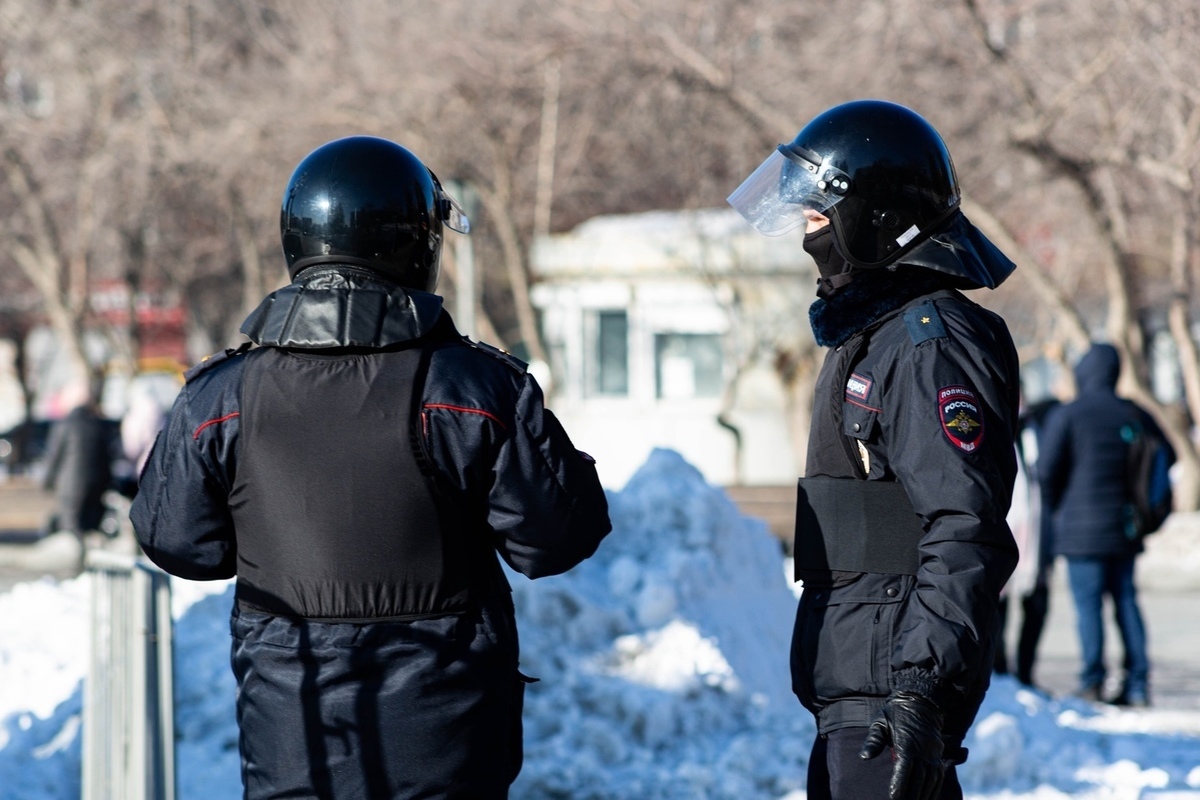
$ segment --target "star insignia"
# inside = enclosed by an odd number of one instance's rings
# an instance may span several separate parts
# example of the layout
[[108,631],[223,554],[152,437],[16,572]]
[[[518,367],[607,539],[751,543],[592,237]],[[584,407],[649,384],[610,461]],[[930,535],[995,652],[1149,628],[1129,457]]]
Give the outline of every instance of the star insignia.
[[920,320],[922,324],[928,324],[930,321],[930,317],[926,316],[923,316]]

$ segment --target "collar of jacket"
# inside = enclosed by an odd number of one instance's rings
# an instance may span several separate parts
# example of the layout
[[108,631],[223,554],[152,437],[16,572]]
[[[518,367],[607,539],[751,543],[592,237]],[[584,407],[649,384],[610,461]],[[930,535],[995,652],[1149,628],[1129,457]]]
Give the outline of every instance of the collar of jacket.
[[343,265],[332,265],[303,270],[291,284],[268,295],[243,323],[240,330],[257,345],[318,349],[349,347],[380,348],[412,341],[430,332],[442,314],[442,297],[430,293],[406,288],[390,282],[370,271]]
[[824,347],[836,347],[846,342],[850,337],[913,300],[941,289],[953,288],[954,280],[945,274],[925,269],[900,267],[894,271],[886,269],[864,270],[850,283],[828,299],[817,299],[809,308],[809,319],[817,344]]

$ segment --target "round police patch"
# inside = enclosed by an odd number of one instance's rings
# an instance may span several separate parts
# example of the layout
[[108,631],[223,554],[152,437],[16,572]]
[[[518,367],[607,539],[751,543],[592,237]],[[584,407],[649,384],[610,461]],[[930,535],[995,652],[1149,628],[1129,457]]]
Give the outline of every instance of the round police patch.
[[938,389],[938,408],[944,430],[951,443],[965,452],[973,452],[982,444],[984,431],[984,420],[981,406],[974,391],[964,386],[949,386]]

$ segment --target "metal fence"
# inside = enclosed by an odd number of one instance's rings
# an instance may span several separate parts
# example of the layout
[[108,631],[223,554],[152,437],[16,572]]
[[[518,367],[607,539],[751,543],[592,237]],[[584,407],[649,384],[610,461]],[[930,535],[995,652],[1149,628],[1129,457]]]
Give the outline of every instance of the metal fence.
[[82,800],[172,800],[176,797],[171,598],[169,576],[143,559],[96,549],[87,553],[86,569],[91,578],[90,661],[84,687]]

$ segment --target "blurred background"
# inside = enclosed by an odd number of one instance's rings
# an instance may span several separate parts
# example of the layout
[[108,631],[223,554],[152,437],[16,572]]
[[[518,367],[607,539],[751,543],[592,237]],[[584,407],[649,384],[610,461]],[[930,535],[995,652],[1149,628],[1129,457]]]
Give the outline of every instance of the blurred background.
[[[461,331],[527,359],[576,445],[596,456],[605,485],[619,490],[655,447],[672,448],[788,543],[820,351],[807,324],[817,277],[799,235],[760,237],[724,201],[766,156],[820,111],[847,100],[875,97],[911,106],[942,133],[957,165],[967,216],[1019,265],[1000,289],[970,296],[1005,317],[1020,350],[1024,402],[1072,396],[1071,366],[1093,340],[1110,341],[1124,356],[1120,392],[1152,411],[1180,456],[1173,474],[1177,512],[1138,565],[1153,637],[1156,705],[1190,715],[1181,726],[1193,731],[1200,680],[1195,661],[1200,565],[1200,334],[1196,280],[1200,262],[1200,5],[1193,0],[853,0],[825,3],[768,0],[339,0],[0,0],[0,596],[40,575],[68,578],[81,570],[81,543],[57,531],[48,457],[55,429],[92,392],[98,400],[87,425],[108,454],[103,505],[89,545],[135,554],[126,514],[140,458],[191,363],[244,340],[237,328],[264,295],[288,281],[278,235],[282,190],[295,164],[321,143],[354,133],[387,137],[413,150],[465,206],[473,222],[469,238],[449,233],[439,290]],[[1058,570],[1038,681],[1054,694],[1071,691],[1078,662],[1068,593]],[[37,679],[7,681],[19,695],[44,682],[35,646],[9,636]],[[14,742],[68,741],[62,716]],[[68,694],[84,667],[66,670]],[[22,616],[46,604],[20,600]],[[223,610],[208,641],[226,631]],[[57,621],[29,638],[40,644]]]
[[[815,279],[799,235],[764,240],[725,207],[724,199],[763,158],[817,113],[838,102],[871,96],[909,105],[940,129],[957,164],[967,216],[1020,265],[1004,287],[972,297],[1005,315],[1021,351],[1026,401],[1071,394],[1069,366],[1092,338],[1114,342],[1126,359],[1121,391],[1154,411],[1180,454],[1175,495],[1182,511],[1200,504],[1200,463],[1192,433],[1200,406],[1200,363],[1195,322],[1200,160],[1200,8],[1191,0],[961,0],[933,5],[915,0],[857,0],[836,5],[752,0],[410,2],[405,0],[0,0],[0,468],[11,483],[36,474],[50,423],[66,415],[79,385],[99,384],[103,418],[121,421],[139,397],[169,405],[186,366],[241,339],[237,327],[262,296],[287,281],[277,233],[281,192],[293,166],[316,145],[347,134],[374,134],[401,142],[433,168],[473,216],[473,234],[448,241],[440,289],[461,329],[529,360],[577,445],[598,455],[605,483],[618,488],[654,446],[672,447],[747,502],[801,474],[811,388],[820,356],[806,322]],[[130,454],[119,452],[115,480],[130,477]]]

